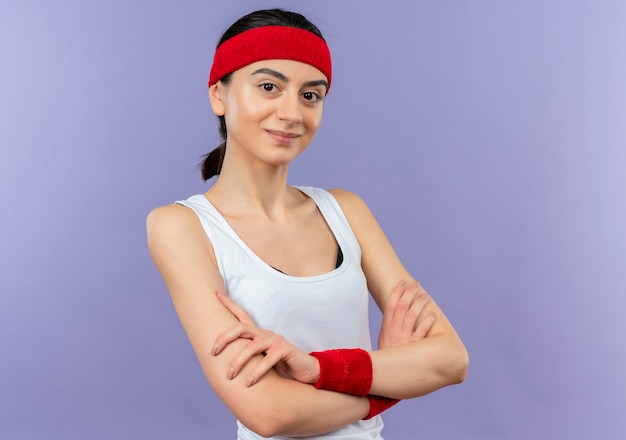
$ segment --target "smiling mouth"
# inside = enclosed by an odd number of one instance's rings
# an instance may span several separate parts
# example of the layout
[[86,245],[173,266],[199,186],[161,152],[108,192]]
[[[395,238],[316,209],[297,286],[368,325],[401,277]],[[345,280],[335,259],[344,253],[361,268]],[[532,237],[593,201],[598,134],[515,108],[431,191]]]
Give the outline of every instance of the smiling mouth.
[[301,136],[300,134],[271,130],[266,130],[267,133],[274,139],[280,143],[285,143],[285,144],[293,142],[293,141]]

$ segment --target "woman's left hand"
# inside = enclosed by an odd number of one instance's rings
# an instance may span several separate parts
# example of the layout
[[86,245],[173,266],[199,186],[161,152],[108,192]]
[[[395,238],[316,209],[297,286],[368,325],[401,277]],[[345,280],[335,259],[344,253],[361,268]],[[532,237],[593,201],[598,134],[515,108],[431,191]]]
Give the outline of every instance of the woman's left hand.
[[249,386],[253,386],[273,367],[281,376],[293,379],[303,383],[315,383],[319,377],[319,363],[315,357],[309,355],[292,344],[282,336],[269,330],[259,328],[254,322],[248,313],[221,292],[217,292],[217,296],[221,303],[238,319],[239,323],[219,335],[212,350],[213,355],[218,356],[228,344],[240,338],[251,340],[236,357],[228,373],[229,380],[235,378],[250,359],[256,355],[261,353],[265,355],[261,361],[254,369],[245,383]]
[[379,349],[402,345],[425,338],[437,319],[434,313],[425,314],[424,310],[429,300],[429,296],[418,281],[407,284],[405,280],[401,280],[392,290],[385,305],[379,338]]

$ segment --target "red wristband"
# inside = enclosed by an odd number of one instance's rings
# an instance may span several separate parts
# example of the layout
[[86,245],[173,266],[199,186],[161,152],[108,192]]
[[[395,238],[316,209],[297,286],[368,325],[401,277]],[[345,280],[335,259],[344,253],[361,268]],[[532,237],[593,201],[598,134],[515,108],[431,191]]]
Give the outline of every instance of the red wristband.
[[372,395],[367,395],[370,405],[370,410],[368,414],[363,420],[367,420],[381,413],[387,409],[395,405],[400,400],[390,398]]
[[318,359],[320,367],[320,373],[318,381],[314,385],[316,388],[339,392],[363,397],[367,395],[371,389],[373,377],[373,370],[371,358],[367,351],[358,348],[356,349],[336,349],[309,353]]

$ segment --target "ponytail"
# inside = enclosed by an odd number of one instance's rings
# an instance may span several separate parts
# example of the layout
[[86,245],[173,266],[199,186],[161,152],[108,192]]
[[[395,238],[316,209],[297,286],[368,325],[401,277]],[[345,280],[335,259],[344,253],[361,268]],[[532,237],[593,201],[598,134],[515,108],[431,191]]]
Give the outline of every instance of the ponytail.
[[225,153],[226,147],[226,141],[206,155],[202,156],[202,162],[198,165],[201,171],[202,179],[206,181],[215,176],[220,174]]
[[[224,116],[219,116],[219,132],[224,142],[207,154],[202,156],[202,160],[198,167],[201,171],[202,179],[206,181],[215,176],[220,174],[226,150],[227,129]],[[230,76],[228,76],[227,81],[230,81]]]

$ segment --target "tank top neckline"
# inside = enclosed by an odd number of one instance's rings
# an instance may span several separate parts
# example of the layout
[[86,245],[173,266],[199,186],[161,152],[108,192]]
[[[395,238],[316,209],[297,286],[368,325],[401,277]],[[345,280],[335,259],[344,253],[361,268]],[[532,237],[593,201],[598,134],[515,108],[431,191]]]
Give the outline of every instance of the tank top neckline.
[[[343,251],[343,260],[340,266],[328,272],[316,275],[308,276],[295,276],[286,274],[270,265],[254,252],[231,226],[226,219],[204,194],[198,194],[199,198],[208,206],[225,229],[230,233],[232,237],[242,248],[252,258],[261,266],[266,270],[281,278],[298,282],[309,282],[322,280],[340,275],[347,267],[349,257],[345,251],[347,245],[341,240],[341,236],[338,232],[334,223],[330,217],[331,213],[327,212],[323,206],[321,206],[317,197],[310,193],[305,188],[297,186],[292,186],[314,201],[324,220],[331,231],[336,242]],[[333,195],[328,194],[330,198]]]

